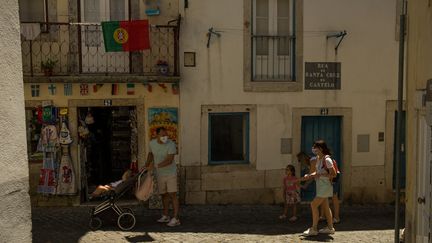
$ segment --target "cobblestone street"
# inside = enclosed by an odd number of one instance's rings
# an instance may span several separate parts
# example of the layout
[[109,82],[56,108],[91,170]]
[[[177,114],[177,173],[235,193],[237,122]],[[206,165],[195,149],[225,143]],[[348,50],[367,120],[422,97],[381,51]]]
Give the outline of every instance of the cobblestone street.
[[[294,223],[279,220],[278,217],[282,211],[281,206],[182,206],[181,218],[182,226],[171,228],[155,222],[159,216],[159,210],[149,210],[144,207],[133,206],[138,222],[132,231],[126,232],[119,230],[114,223],[106,223],[99,231],[91,231],[88,226],[89,215],[88,214],[90,207],[60,207],[54,208],[42,207],[32,208],[33,242],[161,242],[318,242],[392,242],[394,234],[393,227],[394,212],[392,206],[346,206],[342,208],[342,223],[336,226],[336,235],[321,235],[314,237],[304,237],[301,233],[310,225],[311,217],[306,204],[301,209],[299,220]],[[320,227],[325,225],[321,222]]]

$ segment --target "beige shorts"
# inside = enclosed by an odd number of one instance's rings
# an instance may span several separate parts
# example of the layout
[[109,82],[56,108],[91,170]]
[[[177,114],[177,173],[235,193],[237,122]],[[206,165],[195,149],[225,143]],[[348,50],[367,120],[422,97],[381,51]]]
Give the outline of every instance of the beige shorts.
[[168,176],[158,176],[157,180],[158,182],[158,186],[159,194],[161,194],[177,192],[177,175],[170,175]]

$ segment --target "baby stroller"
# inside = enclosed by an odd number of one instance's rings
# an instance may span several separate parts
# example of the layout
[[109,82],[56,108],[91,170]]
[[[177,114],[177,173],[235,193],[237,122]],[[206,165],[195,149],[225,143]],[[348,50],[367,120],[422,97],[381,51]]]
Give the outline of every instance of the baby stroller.
[[143,170],[138,173],[132,177],[120,183],[115,189],[111,190],[103,195],[104,201],[95,207],[91,209],[90,216],[89,227],[93,230],[99,229],[102,225],[102,219],[108,217],[112,218],[113,214],[117,219],[117,223],[118,227],[122,230],[131,230],[135,226],[136,220],[133,210],[131,208],[116,206],[116,202],[127,192],[134,188],[138,181],[141,181],[142,176],[148,176],[147,170]]

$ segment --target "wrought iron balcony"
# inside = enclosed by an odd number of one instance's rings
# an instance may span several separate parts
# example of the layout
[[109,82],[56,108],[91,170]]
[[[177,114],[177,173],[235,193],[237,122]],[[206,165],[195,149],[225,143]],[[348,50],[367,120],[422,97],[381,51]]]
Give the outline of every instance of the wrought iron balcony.
[[[177,25],[164,25],[150,26],[150,49],[136,52],[105,52],[102,29],[100,24],[43,23],[21,23],[24,25],[36,26],[38,34],[30,38],[22,37],[21,48],[22,46],[23,71],[25,77],[56,76],[129,76],[156,76],[175,77],[179,76],[178,59],[178,44],[179,30],[177,21]],[[157,65],[158,61],[167,62],[168,69],[166,73],[160,72],[160,66]],[[54,62],[52,73],[44,73],[44,63],[46,67],[47,62]]]

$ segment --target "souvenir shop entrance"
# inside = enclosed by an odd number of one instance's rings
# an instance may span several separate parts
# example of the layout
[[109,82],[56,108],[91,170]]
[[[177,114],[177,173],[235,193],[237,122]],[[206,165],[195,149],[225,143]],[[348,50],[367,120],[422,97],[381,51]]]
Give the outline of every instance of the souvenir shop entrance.
[[137,132],[136,107],[132,106],[119,106],[115,107],[78,107],[77,111],[78,115],[79,157],[81,168],[81,186],[82,189],[81,202],[87,201],[87,195],[93,191],[99,185],[105,185],[121,179],[124,172],[130,168],[132,161],[137,161]]

